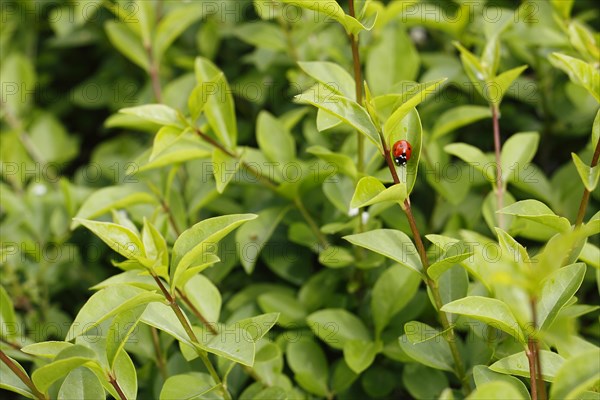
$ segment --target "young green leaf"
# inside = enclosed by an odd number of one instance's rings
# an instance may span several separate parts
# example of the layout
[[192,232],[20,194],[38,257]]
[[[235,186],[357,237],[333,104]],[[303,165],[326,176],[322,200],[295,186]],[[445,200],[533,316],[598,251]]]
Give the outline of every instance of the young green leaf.
[[[400,129],[402,120],[418,105],[427,99],[427,98],[441,89],[442,84],[448,79],[445,78],[430,82],[417,86],[416,90],[407,91],[408,97],[393,112],[384,125],[384,131],[386,139],[391,139],[392,135]],[[414,143],[413,145],[413,152],[414,150]]]
[[31,379],[40,392],[46,392],[51,385],[58,380],[66,376],[69,372],[82,365],[89,362],[96,363],[97,356],[95,352],[89,348],[82,345],[75,345],[65,349],[58,354],[54,361],[35,370],[32,374]]
[[355,162],[351,158],[345,154],[333,152],[326,148],[322,146],[312,146],[306,149],[307,152],[316,156],[329,163],[337,169],[335,170],[350,177],[356,179],[358,173]]
[[221,310],[222,300],[221,295],[217,287],[206,277],[200,274],[196,274],[186,282],[183,292],[191,304],[195,306],[195,307],[206,320],[209,324],[216,324],[219,320]]
[[114,223],[93,221],[84,219],[74,218],[75,221],[89,229],[91,231],[116,252],[124,256],[129,259],[134,259],[139,260],[144,258],[145,254],[144,247],[137,233],[126,227]]
[[473,368],[473,378],[478,389],[481,386],[490,382],[497,382],[501,381],[507,383],[519,392],[523,399],[529,400],[530,398],[528,390],[524,383],[517,378],[512,376],[503,374],[491,370],[486,366],[482,365],[478,365]]
[[449,345],[438,330],[430,326],[417,321],[412,321],[404,325],[405,333],[399,339],[399,343],[402,350],[407,353],[409,357],[426,366],[437,369],[449,371],[453,371],[453,361],[451,351]]
[[155,6],[153,3],[142,0],[136,0],[135,3],[136,9],[140,12],[136,13],[138,17],[139,31],[140,31],[144,48],[151,46],[153,29],[155,25],[156,21],[156,13],[154,8]]
[[93,295],[89,299],[80,310],[72,324],[66,336],[66,341],[69,341],[93,329],[104,321],[118,314],[141,305],[147,304],[153,302],[159,302],[164,300],[162,295],[131,286],[120,285],[108,287],[99,291]]
[[459,158],[466,162],[483,173],[484,177],[489,181],[493,183],[496,181],[496,169],[494,165],[493,166],[491,157],[482,152],[479,148],[465,143],[453,143],[443,147],[446,152]]
[[507,182],[519,176],[515,173],[530,163],[536,153],[539,141],[539,134],[536,132],[526,132],[524,133],[517,133],[513,135],[506,141],[502,147],[501,162],[502,178],[503,182]]
[[326,86],[333,92],[347,98],[352,99],[355,97],[355,83],[353,77],[344,69],[337,64],[331,62],[319,61],[312,61],[308,62],[302,61],[297,63],[303,71],[320,83]]
[[11,340],[17,336],[19,332],[13,303],[11,299],[5,289],[4,286],[0,286],[0,338],[7,340]]
[[131,336],[135,332],[140,319],[146,308],[146,304],[143,304],[123,311],[116,315],[111,324],[106,337],[106,355],[108,363],[112,369],[115,361],[120,352],[123,350],[126,343]]
[[113,365],[113,370],[114,376],[126,398],[133,399],[137,397],[138,391],[137,374],[136,369],[131,358],[127,352],[122,349],[118,354]]
[[441,276],[442,274],[455,265],[463,261],[472,256],[473,256],[473,252],[463,252],[459,254],[448,255],[446,258],[446,254],[440,259],[431,264],[427,270],[427,274],[433,279],[437,281]]
[[206,398],[210,392],[214,392],[217,387],[214,381],[210,375],[206,373],[196,372],[190,372],[183,374],[171,375],[164,383],[161,390],[159,398],[161,400],[184,399],[195,399]]
[[500,300],[486,297],[476,296],[470,296],[456,300],[443,306],[441,311],[464,315],[484,322],[509,334],[519,340],[520,342],[525,343],[525,336],[515,317],[508,306]]
[[542,283],[541,293],[538,298],[537,307],[537,325],[541,331],[549,327],[560,311],[574,295],[582,284],[586,269],[585,263],[577,263],[559,269],[547,277]]
[[307,312],[304,307],[293,295],[281,292],[271,292],[260,295],[256,300],[263,311],[268,313],[272,312],[281,313],[277,323],[283,327],[296,328],[305,325],[305,319],[307,315]]
[[[505,374],[515,375],[527,378],[531,377],[530,376],[528,360],[525,350],[518,353],[505,357],[497,361],[489,367],[493,371]],[[542,368],[542,377],[544,381],[552,382],[560,367],[564,364],[565,360],[563,357],[553,352],[545,350],[541,350],[539,351]]]
[[219,149],[215,148],[212,154],[213,172],[217,190],[219,193],[223,193],[225,189],[238,170],[241,164],[240,160],[230,156]]
[[393,144],[400,140],[407,140],[410,144],[412,148],[412,155],[405,166],[395,166],[401,186],[406,186],[406,193],[409,195],[412,191],[416,182],[417,175],[421,153],[422,145],[422,139],[423,135],[421,122],[419,114],[415,108],[412,108],[402,119],[393,131],[386,131],[386,139],[388,142],[388,148],[393,150]]
[[172,290],[175,290],[178,282],[187,268],[192,267],[198,263],[203,264],[206,260],[202,258],[216,251],[216,245],[218,241],[242,224],[257,217],[255,214],[237,214],[235,215],[228,215],[206,219],[196,224],[182,233],[174,243],[170,269],[170,273]]
[[357,103],[345,97],[334,94],[325,86],[321,84],[317,84],[307,91],[295,97],[295,101],[302,104],[311,104],[314,106],[327,111],[357,129],[360,133],[364,135],[383,153],[383,148],[378,131],[366,110]]
[[165,332],[173,337],[177,340],[193,348],[194,345],[172,308],[163,303],[156,302],[148,304],[148,305],[140,320],[148,325]]
[[165,52],[174,41],[178,37],[190,26],[195,22],[203,17],[205,12],[208,8],[198,4],[190,4],[170,10],[160,21],[156,29],[156,37],[154,42],[153,53],[157,63],[159,64]]
[[[27,398],[34,399],[36,398],[31,390],[13,370],[9,368],[7,364],[1,361],[0,366],[0,388],[3,389],[8,390],[21,395]],[[7,358],[12,361],[23,374],[24,376],[28,376],[27,372],[23,368],[18,361],[6,355]]]
[[555,52],[549,55],[550,62],[556,67],[567,73],[572,82],[587,89],[590,94],[600,103],[600,72],[591,65],[579,59]]
[[571,153],[572,157],[574,163],[578,173],[586,189],[590,192],[594,191],[598,183],[600,176],[600,165],[597,165],[593,168],[585,164],[575,153]]
[[136,116],[144,120],[152,122],[160,125],[177,127],[180,128],[184,128],[185,126],[178,111],[164,104],[148,104],[134,107],[124,108],[119,111],[121,113]]
[[506,93],[513,83],[522,73],[529,66],[525,66],[517,67],[504,72],[487,82],[486,83],[483,93],[486,100],[497,107],[498,107]]
[[209,60],[201,57],[197,57],[195,63],[195,72],[197,81],[204,89],[207,97],[204,109],[204,114],[214,132],[224,146],[229,149],[235,149],[237,142],[237,124],[233,98],[227,81],[222,71]]
[[551,388],[551,398],[556,399],[577,399],[581,397],[584,391],[589,390],[600,381],[600,352],[597,348],[591,351],[578,354],[566,360],[556,373],[554,383]]
[[356,19],[346,14],[336,0],[321,0],[317,2],[310,0],[282,0],[283,2],[301,7],[323,14],[328,18],[332,18],[339,22],[344,28],[348,34],[357,34],[363,30],[370,30],[373,24],[365,26]]
[[57,396],[57,400],[86,399],[100,399],[105,398],[105,391],[97,376],[89,369],[83,367],[79,367],[68,373],[68,374],[62,383]]
[[387,188],[376,178],[369,176],[360,179],[358,183],[350,204],[350,208],[358,208],[380,203],[383,202],[395,202],[402,204],[407,197],[405,185],[397,184]]
[[540,223],[549,227],[558,232],[567,232],[571,227],[570,222],[565,218],[557,215],[548,207],[543,203],[536,200],[529,199],[517,202],[498,211],[500,213],[511,215],[513,215]]
[[377,229],[371,231],[342,237],[353,244],[370,250],[385,256],[408,268],[412,269],[420,274],[422,273],[422,265],[416,249],[410,238],[404,233],[400,231],[389,229]]

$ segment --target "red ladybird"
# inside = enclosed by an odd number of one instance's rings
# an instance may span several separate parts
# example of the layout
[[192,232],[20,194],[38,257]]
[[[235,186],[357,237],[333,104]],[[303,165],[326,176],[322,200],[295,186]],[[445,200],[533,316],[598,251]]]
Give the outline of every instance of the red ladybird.
[[394,158],[394,162],[399,166],[402,165],[406,165],[407,161],[411,158],[412,152],[412,148],[409,142],[405,140],[398,140],[393,146],[392,154]]

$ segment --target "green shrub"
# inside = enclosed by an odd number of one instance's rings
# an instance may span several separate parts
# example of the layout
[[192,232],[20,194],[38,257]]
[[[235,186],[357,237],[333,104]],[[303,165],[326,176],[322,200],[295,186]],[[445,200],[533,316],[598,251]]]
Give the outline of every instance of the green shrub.
[[[0,388],[34,399],[156,398],[293,399],[297,398],[534,399],[598,398],[600,390],[598,295],[600,290],[599,205],[600,63],[598,11],[587,1],[358,1],[310,0],[135,1],[89,0],[52,2],[23,0],[1,3],[0,45],[2,101],[1,195]],[[401,139],[410,142],[408,154],[395,146]]]

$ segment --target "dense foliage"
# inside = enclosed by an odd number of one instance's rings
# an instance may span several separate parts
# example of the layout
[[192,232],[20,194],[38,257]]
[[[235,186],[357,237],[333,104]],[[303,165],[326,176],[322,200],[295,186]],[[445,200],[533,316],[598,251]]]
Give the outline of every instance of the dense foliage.
[[[1,118],[0,388],[28,398],[210,399],[393,398],[438,399],[600,399],[599,299],[600,285],[599,209],[600,63],[599,11],[591,1],[250,0],[65,0],[61,1],[21,0],[0,3]],[[394,163],[393,147],[401,139],[412,147],[406,165]]]

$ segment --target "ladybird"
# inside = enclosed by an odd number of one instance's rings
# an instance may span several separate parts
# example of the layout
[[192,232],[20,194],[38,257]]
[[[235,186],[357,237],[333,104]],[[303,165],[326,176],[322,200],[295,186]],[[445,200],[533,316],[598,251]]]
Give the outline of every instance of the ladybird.
[[406,165],[407,161],[411,158],[412,152],[412,148],[409,142],[405,140],[398,140],[393,146],[392,154],[395,162],[398,166],[402,165]]

